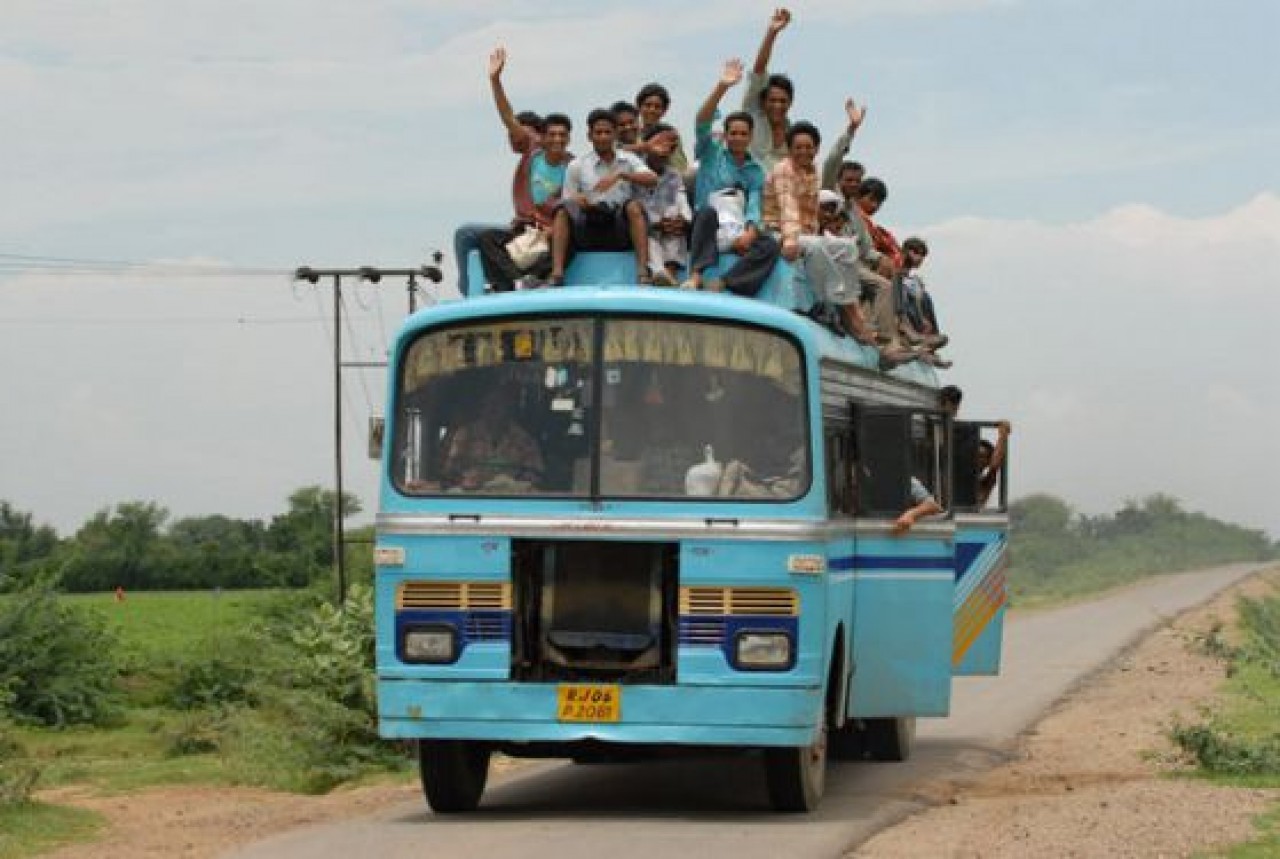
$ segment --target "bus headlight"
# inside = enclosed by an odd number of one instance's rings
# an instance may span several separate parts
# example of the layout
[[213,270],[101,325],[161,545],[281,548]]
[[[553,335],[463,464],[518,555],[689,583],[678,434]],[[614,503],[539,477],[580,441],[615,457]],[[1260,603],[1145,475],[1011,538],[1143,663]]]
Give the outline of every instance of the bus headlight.
[[790,668],[793,663],[793,655],[791,638],[786,632],[776,631],[742,631],[736,637],[734,647],[735,662],[737,667],[749,670],[778,670]]
[[432,625],[409,626],[404,629],[401,650],[403,660],[407,662],[422,663],[451,663],[457,659],[457,631],[453,626],[441,624]]

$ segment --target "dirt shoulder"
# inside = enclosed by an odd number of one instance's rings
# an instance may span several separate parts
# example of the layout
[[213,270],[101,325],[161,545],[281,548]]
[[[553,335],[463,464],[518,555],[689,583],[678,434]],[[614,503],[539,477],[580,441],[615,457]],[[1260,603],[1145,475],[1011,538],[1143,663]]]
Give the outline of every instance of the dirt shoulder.
[[1156,631],[1073,693],[1020,739],[1017,760],[970,780],[937,784],[929,792],[938,805],[878,834],[848,855],[857,859],[887,859],[891,857],[1180,857],[1250,839],[1253,834],[1252,819],[1280,797],[1280,791],[1231,788],[1167,776],[1188,768],[1166,735],[1176,720],[1195,721],[1200,710],[1214,700],[1224,678],[1224,665],[1195,644],[1219,622],[1229,626],[1234,622],[1236,601],[1241,595],[1259,596],[1280,587],[1280,570],[1247,581]]

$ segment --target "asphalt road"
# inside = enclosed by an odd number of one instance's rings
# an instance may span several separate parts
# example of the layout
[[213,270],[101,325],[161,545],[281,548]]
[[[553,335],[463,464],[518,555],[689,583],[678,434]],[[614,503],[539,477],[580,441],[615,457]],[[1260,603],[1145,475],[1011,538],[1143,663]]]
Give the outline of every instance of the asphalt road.
[[1096,601],[1052,610],[1015,614],[1006,625],[1003,674],[997,678],[957,679],[950,718],[921,720],[914,756],[908,763],[831,763],[826,796],[818,812],[808,816],[776,815],[769,810],[759,758],[746,756],[636,764],[574,766],[555,762],[530,766],[489,785],[477,814],[458,817],[435,817],[421,803],[391,808],[371,818],[306,828],[268,839],[232,854],[233,859],[314,859],[362,856],[390,859],[465,857],[554,857],[558,859],[650,859],[667,856],[730,857],[835,857],[924,805],[922,791],[931,781],[973,774],[1007,757],[1017,736],[1076,685],[1161,622],[1199,603],[1264,566],[1237,565],[1155,579]]

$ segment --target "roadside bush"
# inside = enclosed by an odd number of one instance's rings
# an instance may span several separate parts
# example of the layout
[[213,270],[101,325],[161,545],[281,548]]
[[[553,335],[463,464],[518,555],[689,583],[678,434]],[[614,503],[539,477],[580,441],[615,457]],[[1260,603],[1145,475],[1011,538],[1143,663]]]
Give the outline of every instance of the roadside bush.
[[1189,754],[1202,769],[1217,774],[1239,776],[1274,775],[1280,774],[1280,734],[1258,739],[1233,736],[1222,729],[1211,725],[1179,726],[1173,728],[1172,737],[1176,744]]
[[[0,809],[27,802],[41,771],[26,757],[23,749],[13,736],[11,726],[0,718]],[[4,699],[6,694],[0,689],[0,704]]]
[[1276,724],[1275,713],[1280,712],[1280,596],[1260,600],[1244,598],[1239,603],[1239,615],[1245,643],[1238,647],[1231,647],[1222,642],[1219,629],[1212,632],[1218,654],[1227,658],[1233,704],[1228,714],[1217,714],[1201,725],[1177,725],[1170,734],[1174,742],[1193,758],[1199,767],[1210,773],[1234,776],[1280,776],[1280,729]]
[[0,603],[0,687],[8,690],[7,712],[16,720],[58,727],[80,723],[107,725],[118,720],[117,669],[113,658],[117,644],[100,617],[61,602],[51,589],[34,587]]
[[175,709],[184,710],[240,704],[251,702],[250,688],[255,677],[255,668],[242,659],[212,656],[206,659],[200,659],[178,663],[174,666],[166,703]]
[[229,719],[226,741],[246,780],[279,788],[318,793],[368,772],[402,767],[405,761],[398,747],[381,740],[377,735],[374,684],[374,628],[372,590],[356,585],[342,608],[321,601],[305,607],[295,600],[293,617],[273,615],[272,628],[262,632],[263,671],[247,691],[255,701],[254,709],[240,708]]
[[196,711],[186,714],[168,732],[168,754],[173,757],[211,753],[220,751],[224,745],[226,722],[226,715],[219,709]]

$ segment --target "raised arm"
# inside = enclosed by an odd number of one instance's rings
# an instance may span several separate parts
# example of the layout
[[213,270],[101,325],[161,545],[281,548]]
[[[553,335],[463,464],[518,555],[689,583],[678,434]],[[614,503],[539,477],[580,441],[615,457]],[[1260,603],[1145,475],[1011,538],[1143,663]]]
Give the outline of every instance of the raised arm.
[[713,122],[717,110],[720,102],[727,91],[740,82],[743,76],[743,65],[740,59],[734,58],[726,61],[720,76],[713,89],[699,109],[695,118],[695,123],[700,126]]
[[835,189],[840,166],[852,142],[866,115],[866,105],[860,106],[851,97],[845,101],[845,108],[848,121],[845,131],[838,137],[832,146],[823,166],[821,183],[823,188]]
[[494,101],[500,118],[513,140],[520,139],[526,136],[527,132],[517,119],[513,108],[505,92],[501,77],[506,61],[506,52],[504,47],[499,46],[490,54],[488,69],[489,78]]
[[762,75],[767,72],[775,40],[782,30],[786,28],[791,19],[791,14],[786,8],[777,8],[772,14],[753,66],[753,74]]

